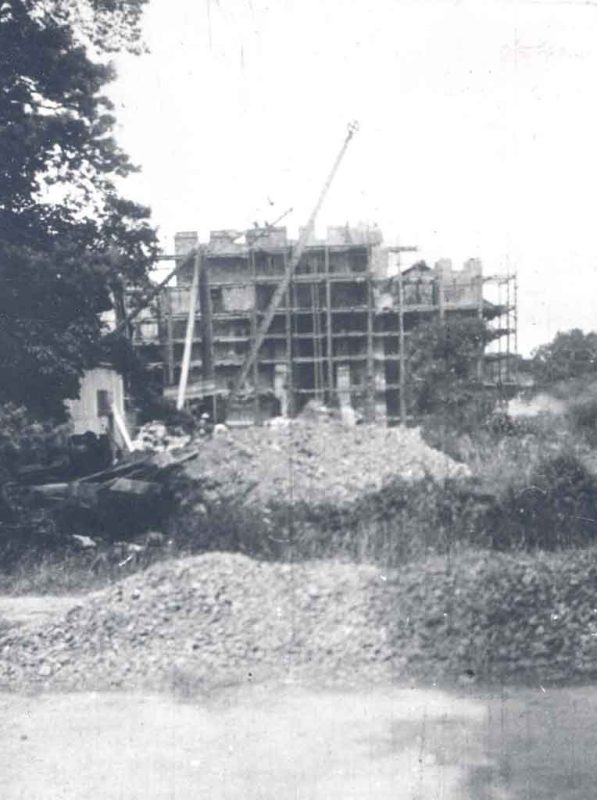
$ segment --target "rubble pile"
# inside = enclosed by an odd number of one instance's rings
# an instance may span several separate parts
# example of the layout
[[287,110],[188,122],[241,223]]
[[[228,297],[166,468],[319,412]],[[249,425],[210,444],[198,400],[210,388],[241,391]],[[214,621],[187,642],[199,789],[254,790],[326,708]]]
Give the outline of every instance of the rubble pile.
[[164,423],[153,421],[145,424],[141,427],[132,443],[134,451],[159,452],[169,452],[181,449],[189,444],[191,440],[191,436],[187,434],[181,429],[169,430]]
[[65,689],[164,687],[192,675],[194,683],[207,686],[228,681],[245,681],[295,672],[324,673],[349,680],[352,674],[390,661],[381,605],[384,584],[378,570],[370,566],[344,565],[326,562],[297,565],[262,563],[238,554],[214,553],[156,565],[88,598],[60,618],[36,628],[0,630],[0,688],[36,685]]
[[324,502],[342,504],[361,494],[377,490],[397,476],[413,481],[428,475],[441,479],[445,477],[462,477],[469,474],[468,468],[429,446],[423,440],[418,429],[389,428],[372,425],[345,426],[335,419],[299,419],[280,424],[227,431],[202,444],[198,460],[186,468],[189,475],[211,481],[233,497],[246,496],[246,502],[260,504],[281,499],[313,503]]
[[370,566],[327,561],[292,564],[258,562],[239,554],[214,553],[158,564],[84,600],[80,605],[37,626],[20,628],[0,625],[0,688],[98,689],[175,687],[186,684],[197,689],[288,676],[330,683],[401,681],[415,677],[430,681],[464,679],[545,683],[594,680],[597,675],[597,547],[583,551],[536,555],[475,552],[432,558],[391,572]]

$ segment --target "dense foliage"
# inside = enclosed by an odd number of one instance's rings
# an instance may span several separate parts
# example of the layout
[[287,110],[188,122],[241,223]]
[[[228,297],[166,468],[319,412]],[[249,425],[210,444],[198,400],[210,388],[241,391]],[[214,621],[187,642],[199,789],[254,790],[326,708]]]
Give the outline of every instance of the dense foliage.
[[148,210],[121,197],[117,183],[134,169],[113,139],[112,105],[102,92],[115,75],[106,54],[120,48],[138,48],[140,15],[145,0],[82,0],[73,3],[60,0],[7,0],[0,5],[0,400],[23,404],[41,416],[60,415],[63,398],[76,396],[81,371],[103,358],[101,314],[111,308],[111,295],[125,281],[143,285],[156,251],[156,235],[149,222]]
[[394,615],[394,629],[390,634],[403,656],[407,671],[431,681],[463,675],[481,680],[527,682],[535,684],[594,681],[597,674],[597,614],[594,599],[597,588],[597,553],[594,547],[579,551],[573,549],[555,554],[517,552],[500,554],[470,551],[450,559],[438,558],[415,564],[390,577],[400,613]]
[[477,421],[479,417],[491,409],[492,401],[490,396],[484,391],[482,377],[479,373],[479,360],[486,345],[492,340],[492,333],[484,320],[475,317],[423,323],[414,329],[407,338],[408,367],[412,389],[411,404],[416,416],[435,416],[458,426]]
[[558,332],[552,342],[541,346],[534,351],[530,364],[533,376],[538,384],[548,386],[558,382],[587,377],[597,377],[597,333],[593,332],[585,333],[579,329],[573,329],[566,332]]

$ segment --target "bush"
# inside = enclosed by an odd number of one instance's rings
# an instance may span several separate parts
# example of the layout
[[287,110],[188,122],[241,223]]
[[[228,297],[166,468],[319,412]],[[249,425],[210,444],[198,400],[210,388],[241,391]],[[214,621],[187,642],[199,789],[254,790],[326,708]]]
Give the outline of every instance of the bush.
[[487,516],[487,529],[492,545],[497,548],[551,549],[592,544],[597,540],[597,520],[594,515],[597,504],[597,480],[576,456],[571,454],[562,454],[543,458],[532,471],[525,486],[509,485],[499,496]]
[[421,323],[411,330],[407,342],[407,360],[411,386],[409,394],[410,411],[418,417],[427,417],[440,426],[449,426],[462,432],[471,432],[495,410],[498,397],[495,391],[487,389],[478,371],[480,362],[486,346],[497,335],[490,328],[487,320],[474,317]]
[[576,433],[584,437],[587,443],[593,445],[597,445],[597,398],[593,397],[581,397],[580,399],[571,401],[567,410],[567,417],[572,428]]
[[64,538],[57,528],[50,512],[44,509],[34,507],[26,492],[13,483],[20,467],[33,464],[46,464],[65,455],[68,447],[68,426],[55,424],[51,421],[37,421],[22,407],[7,403],[0,411],[0,564],[3,570],[11,570],[23,557],[43,554],[57,546]]
[[447,553],[455,546],[466,542],[487,543],[480,521],[486,517],[488,498],[482,495],[474,481],[448,480],[443,482],[428,477],[413,483],[398,478],[378,491],[367,493],[346,504],[271,502],[264,507],[244,503],[243,498],[225,497],[225,489],[207,480],[200,484],[183,479],[177,489],[176,513],[170,522],[169,531],[180,547],[196,553],[211,550],[228,550],[263,559],[302,560],[337,558],[378,563],[390,566],[421,558],[430,553]]
[[69,429],[66,424],[58,424],[51,420],[39,421],[33,418],[23,407],[9,403],[0,408],[0,482],[13,479],[19,466],[34,463],[46,463],[56,456],[66,452]]
[[597,615],[595,600],[597,589],[597,549],[578,552],[574,550],[552,554],[469,552],[451,559],[431,558],[388,577],[388,591],[392,592],[400,611],[387,631],[396,651],[402,655],[407,672],[433,681],[465,674],[483,680],[543,683],[565,681],[591,681],[597,677]]

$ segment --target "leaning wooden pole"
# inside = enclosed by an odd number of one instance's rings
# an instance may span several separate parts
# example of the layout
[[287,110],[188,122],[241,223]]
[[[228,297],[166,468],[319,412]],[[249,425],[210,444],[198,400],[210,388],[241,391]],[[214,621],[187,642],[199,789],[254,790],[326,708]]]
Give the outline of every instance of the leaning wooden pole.
[[275,291],[259,327],[246,359],[242,366],[237,381],[231,393],[232,398],[240,393],[270,327],[275,314],[287,290],[297,265],[312,234],[317,216],[350,142],[359,127],[356,123],[350,123],[346,138],[324,185],[318,200],[304,229],[303,229],[284,276]]
[[195,324],[195,320],[199,278],[200,261],[201,256],[198,251],[195,256],[192,282],[190,291],[189,304],[189,309],[185,341],[181,371],[178,389],[178,393],[176,406],[177,410],[182,410],[184,405],[188,380],[191,358]]
[[129,327],[133,321],[151,302],[161,291],[188,263],[195,255],[194,250],[192,252],[184,255],[176,256],[166,256],[158,257],[158,260],[170,260],[174,259],[178,261],[177,265],[171,270],[165,278],[153,287],[150,292],[144,299],[141,305],[129,314],[124,316],[118,324],[113,332],[115,334],[119,333],[122,329]]

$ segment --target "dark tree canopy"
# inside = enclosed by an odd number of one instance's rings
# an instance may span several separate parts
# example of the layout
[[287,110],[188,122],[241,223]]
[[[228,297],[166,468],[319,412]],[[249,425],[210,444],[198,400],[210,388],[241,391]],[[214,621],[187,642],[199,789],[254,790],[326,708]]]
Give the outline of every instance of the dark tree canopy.
[[565,332],[558,332],[552,342],[541,346],[534,351],[531,360],[531,369],[536,382],[542,385],[548,385],[563,381],[580,378],[597,378],[597,333],[593,332],[585,333],[579,329],[573,329]]
[[149,210],[119,196],[118,182],[134,169],[113,138],[112,105],[102,92],[115,75],[106,55],[118,49],[138,49],[142,0],[1,0],[0,5],[0,400],[19,402],[39,414],[60,414],[63,399],[77,395],[79,378],[84,368],[98,362],[102,355],[100,314],[111,308],[111,290],[123,281],[143,286],[157,250],[155,231],[149,223]]
[[434,415],[459,425],[472,415],[482,400],[483,407],[487,400],[477,372],[480,357],[493,335],[485,321],[476,317],[451,319],[444,322],[422,323],[407,336],[407,366],[412,394],[410,398],[416,415]]

